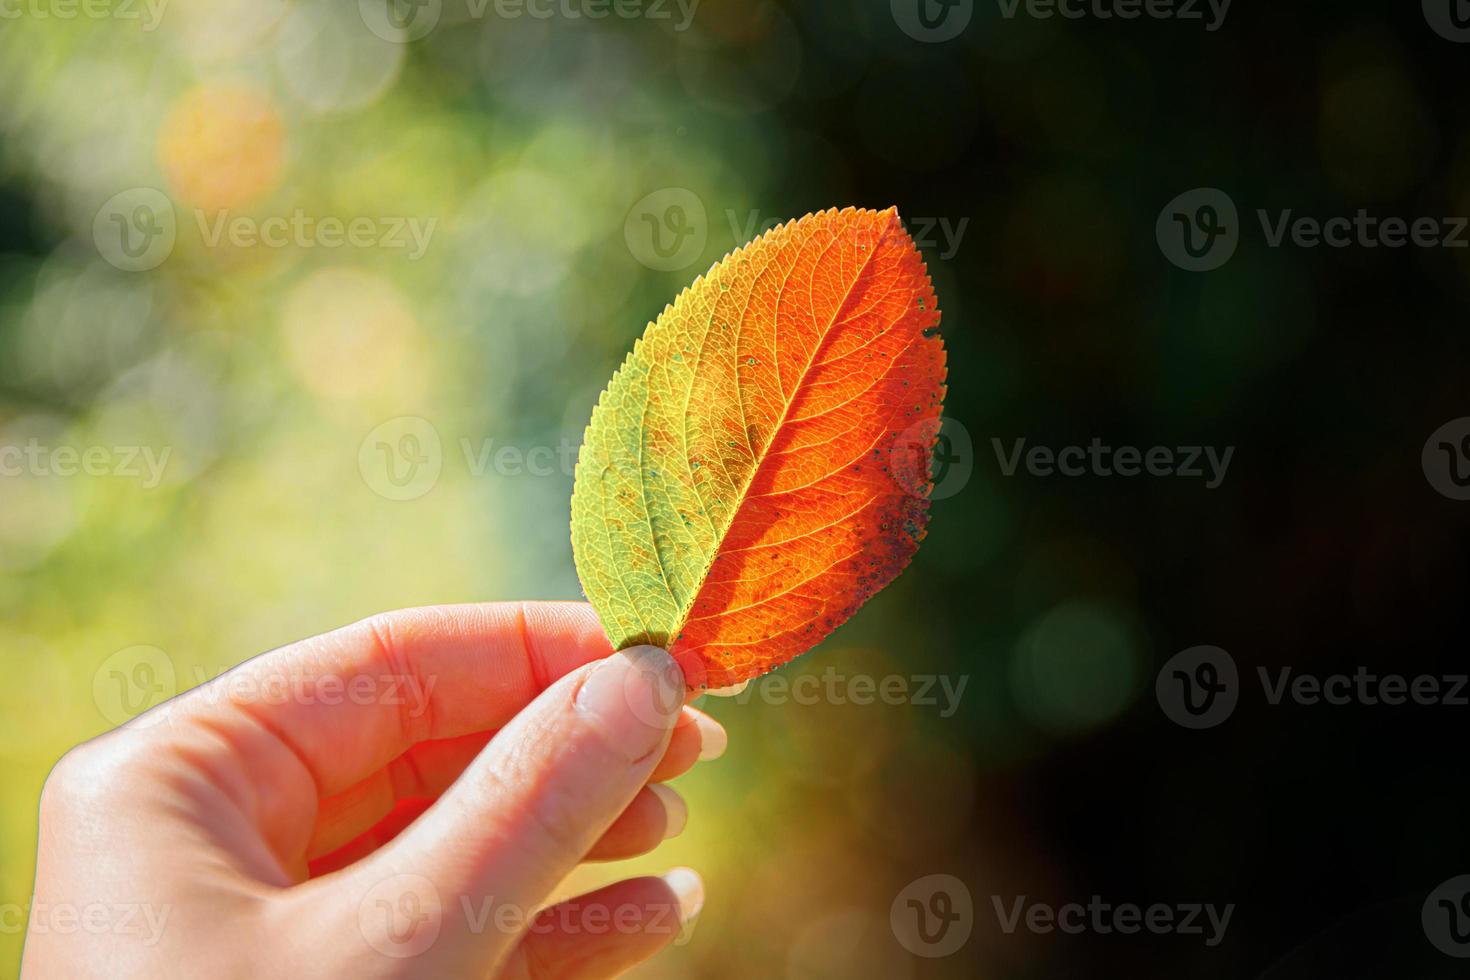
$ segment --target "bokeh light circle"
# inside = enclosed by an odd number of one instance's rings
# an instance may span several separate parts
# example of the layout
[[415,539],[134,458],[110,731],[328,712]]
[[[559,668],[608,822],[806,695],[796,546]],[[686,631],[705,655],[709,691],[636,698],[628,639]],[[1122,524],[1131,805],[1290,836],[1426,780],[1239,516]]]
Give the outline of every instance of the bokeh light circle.
[[158,157],[180,202],[192,207],[209,210],[239,208],[254,203],[273,191],[280,180],[284,156],[285,129],[281,116],[270,97],[258,89],[242,83],[211,83],[194,88],[177,101],[160,129]]

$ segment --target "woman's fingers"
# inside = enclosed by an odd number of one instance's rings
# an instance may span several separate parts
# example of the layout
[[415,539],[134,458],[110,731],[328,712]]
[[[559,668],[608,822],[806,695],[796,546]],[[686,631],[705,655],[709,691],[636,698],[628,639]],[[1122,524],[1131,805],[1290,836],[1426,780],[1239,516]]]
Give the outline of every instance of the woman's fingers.
[[[660,784],[651,784],[642,789],[582,859],[589,861],[619,860],[648,853],[664,841],[681,833],[688,821],[688,809],[683,797],[671,788]],[[368,856],[396,837],[415,819],[428,809],[433,800],[425,798],[406,798],[399,801],[375,824],[344,843],[311,858],[308,871],[313,878],[340,870]]]
[[645,854],[653,850],[663,841],[679,835],[688,823],[688,807],[682,797],[673,788],[660,784],[653,784],[643,788],[585,856],[585,860],[600,861],[619,860]]
[[[374,831],[400,801],[412,799],[435,800],[455,781],[489,741],[492,733],[482,732],[458,738],[420,743],[379,771],[337,795],[321,801],[314,831],[306,852],[314,876],[321,867],[340,868],[346,863],[339,860],[320,865],[320,859],[351,844],[360,844],[352,849],[356,861],[384,842]],[[723,727],[707,714],[686,706],[682,711],[665,753],[649,778],[651,782],[665,782],[685,773],[698,761],[719,758],[729,741]],[[365,836],[377,842],[364,851],[358,839]],[[628,853],[644,853],[651,845]],[[605,855],[595,854],[594,859],[606,859]]]
[[[672,788],[661,784],[649,784],[642,789],[583,857],[587,861],[605,861],[626,859],[651,852],[662,842],[680,834],[688,823],[688,807],[682,796]],[[309,858],[309,875],[314,878],[342,869],[368,856],[396,837],[434,802],[430,798],[408,797],[395,802],[378,822],[351,838]]]
[[279,742],[297,756],[323,797],[338,794],[383,768],[419,742],[451,738],[501,728],[550,683],[570,671],[612,652],[591,608],[584,603],[530,602],[426,607],[388,613],[255,657],[212,681],[157,708],[184,723],[195,717],[244,752],[266,737]]
[[611,649],[590,607],[580,603],[503,603],[422,608],[390,613],[256,657],[220,677],[155,708],[117,732],[119,738],[132,737],[130,728],[167,732],[175,748],[211,780],[226,780],[229,791],[259,800],[250,816],[274,860],[292,877],[305,876],[320,801],[350,790],[423,741],[452,739],[502,727],[543,688],[570,670],[606,656]]
[[661,877],[628,879],[550,907],[538,915],[498,976],[504,980],[591,980],[620,975],[674,941],[687,923],[697,916],[704,901],[703,883],[695,872],[680,867]]
[[425,798],[407,798],[397,802],[387,814],[376,825],[338,848],[311,860],[308,866],[309,877],[316,878],[343,869],[370,855],[395,838],[433,804],[433,800]]
[[698,757],[699,761],[709,761],[720,758],[726,750],[728,743],[728,733],[722,724],[699,709],[685,708],[685,718],[691,717],[700,734],[701,748]]
[[[497,734],[448,791],[401,834],[366,860],[292,891],[290,914],[335,916],[369,902],[374,910],[422,906],[427,894],[440,909],[456,910],[492,895],[496,905],[517,909],[535,908],[584,857],[641,790],[664,751],[682,707],[686,687],[676,662],[663,650],[645,647],[624,651],[577,670],[551,686]],[[442,933],[436,935],[430,956],[416,964],[427,975],[470,975],[507,952],[517,939],[501,930],[471,929],[463,916],[440,914]],[[391,940],[397,919],[372,915],[324,928],[358,930],[370,947]]]
[[313,861],[341,847],[373,829],[402,801],[412,799],[435,800],[456,780],[490,740],[492,733],[482,732],[458,738],[420,743],[382,769],[339,794],[321,801],[313,834],[307,849],[307,860]]
[[686,773],[699,761],[708,761],[719,758],[725,751],[728,741],[727,733],[722,725],[704,712],[686,706],[681,713],[667,750],[650,778],[654,782],[664,782]]
[[389,849],[406,853],[445,889],[456,892],[483,889],[528,905],[540,900],[573,869],[641,789],[663,754],[683,705],[683,677],[667,652],[649,646],[624,651],[574,672],[553,685],[500,732],[446,794]]

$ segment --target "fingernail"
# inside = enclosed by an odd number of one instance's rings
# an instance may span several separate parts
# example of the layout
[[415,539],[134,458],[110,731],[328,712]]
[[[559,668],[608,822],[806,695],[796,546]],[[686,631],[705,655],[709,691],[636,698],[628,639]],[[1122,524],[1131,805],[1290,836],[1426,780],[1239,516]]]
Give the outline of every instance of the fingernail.
[[666,651],[653,646],[640,646],[618,652],[600,662],[587,677],[575,697],[575,705],[604,736],[611,747],[632,762],[642,759],[658,747],[676,719],[683,704],[685,691],[682,672]]
[[700,761],[709,761],[720,758],[725,752],[728,744],[728,734],[722,725],[713,719],[700,713],[696,718],[696,724],[701,740],[700,752],[698,757]]
[[679,908],[679,923],[687,923],[697,916],[703,907],[705,895],[704,887],[700,876],[690,868],[682,867],[673,869],[661,876],[677,897]]
[[662,784],[650,784],[649,788],[662,804],[666,814],[666,823],[663,834],[665,840],[678,836],[684,830],[688,820],[687,804],[676,791]]
[[735,697],[742,693],[748,686],[750,682],[748,679],[731,686],[724,687],[707,690],[704,693],[710,696],[719,697]]

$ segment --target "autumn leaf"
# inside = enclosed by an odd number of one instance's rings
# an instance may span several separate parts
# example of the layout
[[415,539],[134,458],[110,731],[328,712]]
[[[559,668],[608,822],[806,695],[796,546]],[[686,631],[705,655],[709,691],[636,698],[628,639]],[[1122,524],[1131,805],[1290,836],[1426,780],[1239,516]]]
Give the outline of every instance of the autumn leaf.
[[616,649],[648,642],[671,650],[692,686],[722,687],[763,673],[810,649],[900,573],[915,552],[928,522],[930,460],[944,396],[945,351],[937,330],[939,313],[924,263],[893,209],[880,212],[848,208],[792,220],[724,258],[690,286],[648,327],[594,408],[577,465],[572,503],[572,544],[581,583]]

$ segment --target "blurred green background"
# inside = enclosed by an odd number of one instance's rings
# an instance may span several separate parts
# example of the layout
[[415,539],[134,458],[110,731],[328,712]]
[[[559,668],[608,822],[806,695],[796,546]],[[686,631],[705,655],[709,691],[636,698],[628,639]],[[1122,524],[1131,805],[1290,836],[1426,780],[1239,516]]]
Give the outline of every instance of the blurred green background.
[[[259,652],[387,608],[451,601],[580,596],[567,535],[572,458],[596,396],[646,323],[706,266],[773,223],[829,206],[897,207],[929,260],[950,352],[949,449],[929,537],[912,569],[818,649],[775,677],[838,672],[841,696],[800,704],[771,687],[709,708],[731,728],[730,755],[680,781],[693,813],[687,832],[637,868],[687,863],[704,872],[710,897],[692,940],[640,969],[641,977],[1253,976],[1361,904],[1435,883],[1456,870],[1463,821],[1434,754],[1444,716],[1387,726],[1345,711],[1313,724],[1283,711],[1188,740],[1153,705],[1153,673],[1173,651],[1208,641],[1254,663],[1450,662],[1464,626],[1465,514],[1426,488],[1417,455],[1429,431],[1464,411],[1466,253],[1271,250],[1252,227],[1228,267],[1200,277],[1172,267],[1153,238],[1160,207],[1197,185],[1228,188],[1248,225],[1254,208],[1440,216],[1470,206],[1460,48],[1433,34],[1412,4],[1391,15],[1339,4],[1233,10],[1225,24],[1007,18],[998,4],[959,3],[967,21],[952,38],[928,34],[901,3],[647,3],[599,18],[463,3],[187,0],[70,20],[31,0],[0,22],[0,446],[32,453],[0,479],[0,902],[23,907],[32,886],[36,796],[50,766],[68,747]],[[1241,903],[1228,942],[1003,934],[990,895],[1085,901],[1099,891],[1113,901]],[[1096,435],[1120,445],[1237,445],[1231,478],[1217,491],[1184,482],[1004,477],[989,440],[1082,445]],[[942,872],[968,883],[976,934],[952,956],[914,957],[890,928],[890,904],[911,881]],[[857,676],[931,684],[934,703],[853,704]],[[14,972],[22,935],[0,929],[0,973]],[[576,889],[627,870],[602,867],[577,878]],[[949,709],[936,677],[965,688]]]

